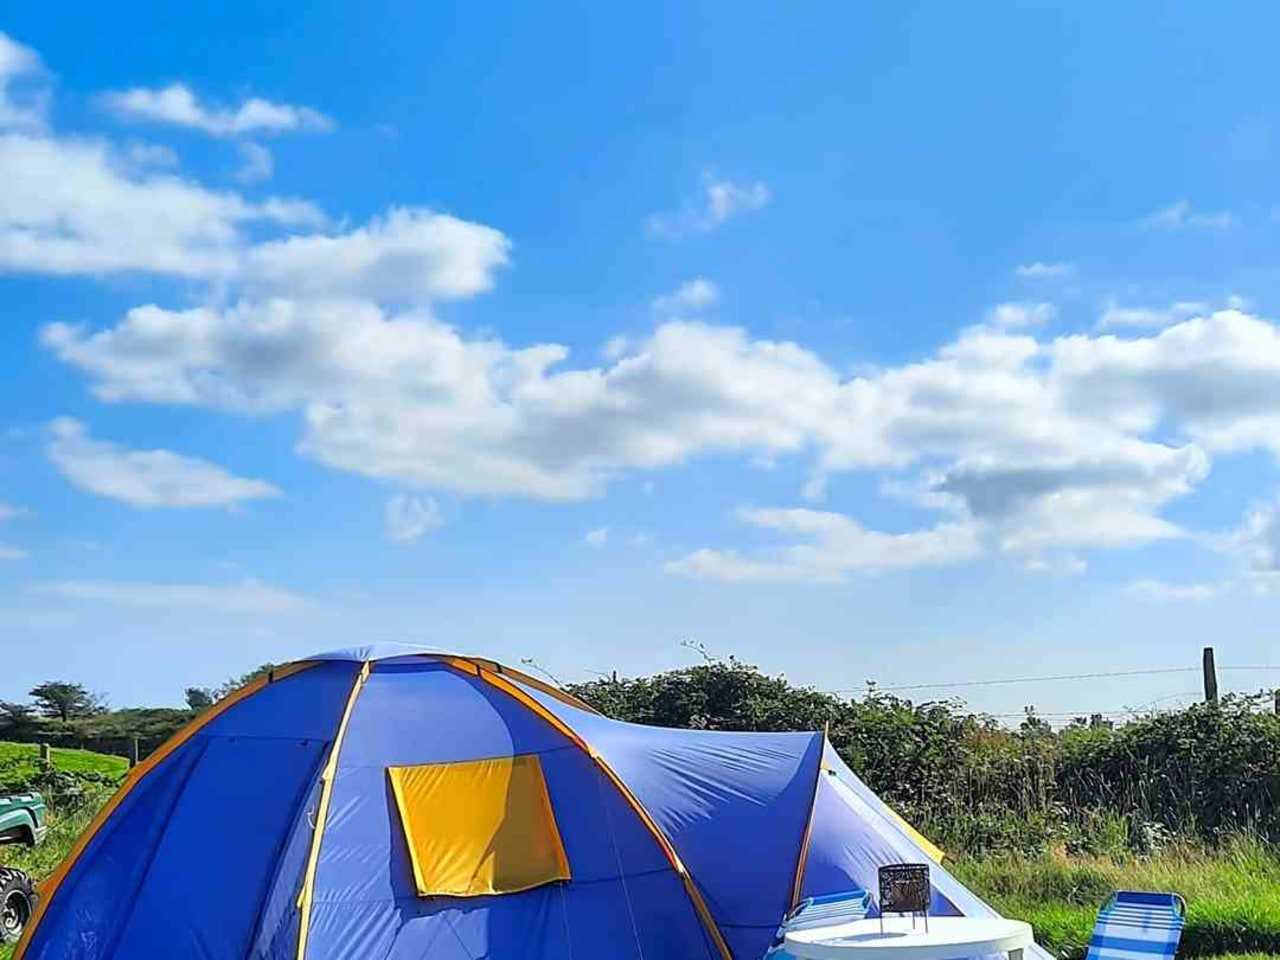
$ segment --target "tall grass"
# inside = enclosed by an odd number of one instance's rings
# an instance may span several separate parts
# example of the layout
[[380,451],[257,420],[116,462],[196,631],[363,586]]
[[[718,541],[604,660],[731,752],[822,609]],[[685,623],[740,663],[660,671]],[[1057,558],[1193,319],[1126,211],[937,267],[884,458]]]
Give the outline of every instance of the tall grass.
[[1029,921],[1035,929],[1037,941],[1061,957],[1082,957],[1100,905],[1117,889],[1157,890],[1180,893],[1188,903],[1188,916],[1179,957],[1204,957],[1236,951],[1259,951],[1268,956],[1280,955],[1280,851],[1256,839],[1237,835],[1212,848],[1177,842],[1153,857],[1047,854],[1030,858],[1013,854],[959,859],[950,866],[959,878],[1003,914]]

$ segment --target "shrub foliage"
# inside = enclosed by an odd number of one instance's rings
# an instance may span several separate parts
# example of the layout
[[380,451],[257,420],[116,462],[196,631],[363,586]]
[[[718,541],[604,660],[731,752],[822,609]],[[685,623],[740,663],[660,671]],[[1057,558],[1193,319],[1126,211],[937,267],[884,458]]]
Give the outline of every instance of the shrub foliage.
[[1015,731],[954,701],[918,703],[879,692],[848,699],[795,685],[731,658],[646,677],[601,679],[570,686],[571,691],[608,715],[643,724],[723,730],[825,730],[842,757],[878,793],[948,849],[975,852],[1065,850],[1072,853],[1151,852],[1178,837],[1217,842],[1230,833],[1245,831],[1280,842],[1280,720],[1253,698],[1240,697],[1142,717],[1114,728],[1085,718],[1058,732],[1032,717]]

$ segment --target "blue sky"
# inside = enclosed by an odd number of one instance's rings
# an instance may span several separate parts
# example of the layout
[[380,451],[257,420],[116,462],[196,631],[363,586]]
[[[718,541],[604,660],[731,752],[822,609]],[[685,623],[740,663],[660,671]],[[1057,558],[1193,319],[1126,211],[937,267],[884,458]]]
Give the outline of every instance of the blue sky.
[[[1277,327],[1280,127],[1270,46],[1278,14],[1260,4],[1248,16],[1155,4],[1025,4],[980,17],[953,4],[759,6],[706,3],[540,6],[375,4],[222,10],[133,5],[53,18],[36,6],[8,12],[0,55],[0,514],[0,700],[53,676],[81,679],[119,704],[178,702],[183,687],[353,640],[400,639],[536,662],[564,680],[685,665],[684,637],[827,689],[1195,665],[1206,642],[1228,668],[1271,664],[1280,569],[1280,331]],[[1176,703],[1199,684],[1190,673],[954,690],[986,711],[1084,712]],[[1231,669],[1222,686],[1255,691],[1280,673]]]

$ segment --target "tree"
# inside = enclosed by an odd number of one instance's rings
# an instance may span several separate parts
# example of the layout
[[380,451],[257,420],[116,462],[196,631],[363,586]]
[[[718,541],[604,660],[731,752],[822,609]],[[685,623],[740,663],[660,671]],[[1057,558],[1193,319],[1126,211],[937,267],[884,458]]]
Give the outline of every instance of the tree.
[[211,706],[215,700],[213,692],[209,688],[197,687],[188,687],[185,691],[185,700],[189,709],[195,712],[199,712]]
[[0,701],[0,727],[15,730],[30,727],[36,722],[34,706],[26,704]]
[[65,722],[74,717],[88,716],[101,712],[103,705],[100,697],[91,693],[81,684],[65,681],[48,681],[33,688],[29,694],[36,703],[36,707],[44,716],[59,719]]
[[277,663],[264,663],[255,669],[236,678],[231,678],[210,692],[215,700],[219,700],[254,681],[260,677],[269,673],[282,665]]

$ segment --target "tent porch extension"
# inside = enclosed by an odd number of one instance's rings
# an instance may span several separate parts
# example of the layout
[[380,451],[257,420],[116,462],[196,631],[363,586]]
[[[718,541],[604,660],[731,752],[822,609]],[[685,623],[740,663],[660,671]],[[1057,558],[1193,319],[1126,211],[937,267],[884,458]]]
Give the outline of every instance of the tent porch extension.
[[[926,859],[927,844],[847,769],[821,734],[668,730],[613,721],[543,682],[487,660],[431,653],[391,643],[322,654],[275,671],[209,709],[134,770],[51,880],[14,960],[421,960],[758,960],[781,919],[799,898],[861,886],[873,890],[878,865]],[[993,915],[991,910],[936,864],[932,867],[934,914]]]

